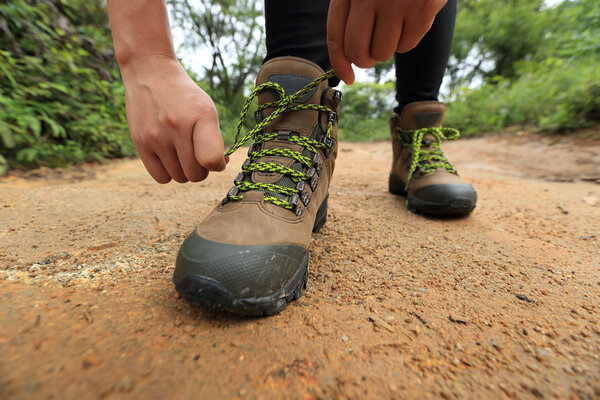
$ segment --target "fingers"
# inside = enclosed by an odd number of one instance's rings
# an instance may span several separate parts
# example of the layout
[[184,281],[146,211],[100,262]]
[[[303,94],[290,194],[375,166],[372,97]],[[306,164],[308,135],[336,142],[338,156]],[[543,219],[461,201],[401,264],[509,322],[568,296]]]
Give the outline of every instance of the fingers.
[[221,171],[225,169],[227,163],[224,157],[224,143],[219,128],[216,112],[214,118],[208,116],[199,120],[194,126],[193,131],[193,148],[196,162],[209,171]]
[[346,57],[344,46],[344,41],[347,21],[350,9],[350,0],[331,0],[328,14],[327,25],[327,41],[330,61],[337,77],[342,80],[347,84],[352,84],[355,79],[354,73],[352,69],[351,63]]
[[399,40],[397,44],[396,51],[403,53],[412,50],[422,39],[432,26],[434,18],[417,20],[418,19],[405,19],[402,25],[402,32]]
[[204,180],[208,175],[208,170],[200,165],[195,158],[193,142],[190,137],[189,140],[183,143],[179,143],[176,148],[176,150],[179,162],[188,181],[193,182],[198,182]]
[[182,167],[176,152],[174,148],[166,148],[157,154],[164,168],[173,180],[179,183],[184,183],[188,181]]
[[145,167],[150,174],[158,183],[165,184],[171,181],[171,177],[164,167],[161,161],[156,154],[147,152],[138,148],[138,152],[143,163]]
[[348,15],[344,38],[344,50],[347,60],[361,68],[368,68],[373,66],[376,62],[371,56],[370,48],[372,35],[375,22],[375,14],[372,7],[364,7],[364,2],[358,3],[354,2]]
[[398,40],[390,40],[390,38],[401,38],[402,28],[403,24],[402,20],[398,21],[397,19],[390,16],[381,15],[377,15],[371,43],[370,54],[372,59],[376,61],[381,62],[388,60],[395,52],[398,46]]

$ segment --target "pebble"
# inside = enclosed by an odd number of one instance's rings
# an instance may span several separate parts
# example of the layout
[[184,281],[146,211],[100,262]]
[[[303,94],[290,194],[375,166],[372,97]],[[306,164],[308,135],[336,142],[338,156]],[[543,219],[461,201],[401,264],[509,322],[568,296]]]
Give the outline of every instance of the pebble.
[[133,380],[129,377],[125,377],[123,378],[122,378],[119,384],[119,390],[122,392],[130,392],[133,388]]
[[341,338],[343,342],[348,343],[349,339],[347,335],[343,334]]
[[194,327],[191,325],[186,325],[183,327],[183,331],[186,333],[190,333],[194,331]]
[[574,370],[569,366],[563,366],[563,371],[567,373],[568,374],[573,374],[574,372]]
[[535,357],[538,361],[542,362],[549,357],[549,353],[546,350],[542,349],[538,349],[536,353]]
[[501,347],[499,343],[494,339],[490,339],[490,344],[497,350],[501,350]]

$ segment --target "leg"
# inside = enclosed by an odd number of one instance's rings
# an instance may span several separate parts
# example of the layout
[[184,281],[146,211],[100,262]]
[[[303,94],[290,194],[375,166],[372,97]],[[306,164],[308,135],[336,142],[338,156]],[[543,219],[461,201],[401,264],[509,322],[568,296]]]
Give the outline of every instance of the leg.
[[395,53],[397,99],[398,103],[395,111],[398,115],[407,104],[417,101],[437,100],[440,88],[450,53],[456,15],[457,0],[450,0],[436,17],[431,29],[414,49],[406,53]]
[[[292,3],[279,0],[265,0],[266,39],[267,55],[262,63],[274,58],[285,56],[294,56],[309,60],[315,63],[325,71],[331,70],[331,65],[329,58],[327,44],[327,34],[326,29],[329,0],[297,0]],[[330,85],[335,86],[340,82],[336,78],[335,82],[330,81]]]

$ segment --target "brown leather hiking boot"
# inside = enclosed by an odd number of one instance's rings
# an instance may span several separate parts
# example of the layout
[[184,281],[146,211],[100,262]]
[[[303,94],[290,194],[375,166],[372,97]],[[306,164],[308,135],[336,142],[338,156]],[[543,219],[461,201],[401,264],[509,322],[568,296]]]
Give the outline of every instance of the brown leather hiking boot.
[[394,115],[390,121],[393,151],[392,168],[389,179],[389,191],[395,194],[407,197],[407,207],[414,212],[435,215],[461,215],[470,213],[476,207],[477,195],[475,189],[469,184],[464,182],[450,162],[445,157],[440,147],[442,140],[455,140],[459,135],[455,129],[441,127],[446,105],[436,101],[413,102],[403,108],[400,116]]
[[[328,86],[328,78],[332,76],[332,71],[326,74],[314,63],[296,57],[281,57],[265,63],[257,75],[256,87],[244,106],[234,145],[226,154],[230,154],[250,139],[254,140],[242,168],[226,198],[210,214],[184,241],[177,257],[174,279],[177,291],[186,299],[211,308],[226,310],[243,315],[268,315],[280,312],[291,301],[300,297],[308,281],[308,251],[312,232],[317,232],[326,220],[328,190],[337,152],[337,118],[341,93]],[[251,100],[258,96],[259,106],[255,118],[258,125],[246,134],[240,136],[240,130]]]

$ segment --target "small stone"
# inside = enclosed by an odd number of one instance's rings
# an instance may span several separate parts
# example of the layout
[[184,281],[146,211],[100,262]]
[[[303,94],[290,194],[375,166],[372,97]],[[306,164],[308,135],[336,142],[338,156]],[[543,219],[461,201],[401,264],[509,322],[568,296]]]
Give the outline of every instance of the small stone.
[[100,364],[102,361],[98,356],[94,355],[89,355],[85,357],[84,358],[82,362],[82,367],[86,369]]
[[398,389],[398,387],[394,384],[390,384],[389,387],[392,392],[396,392]]
[[573,369],[569,366],[564,366],[563,369],[564,372],[568,374],[572,374],[574,373]]
[[119,390],[122,392],[130,392],[133,388],[133,380],[129,377],[125,377],[123,378],[122,378],[119,384]]
[[501,348],[500,344],[494,339],[490,339],[490,343],[496,350],[500,350]]
[[549,353],[546,350],[542,349],[538,349],[536,353],[535,357],[538,361],[542,362],[549,357]]
[[347,335],[343,334],[341,338],[343,342],[348,343],[349,339]]
[[188,324],[183,327],[183,331],[186,333],[190,333],[194,331],[194,327],[193,326]]
[[538,398],[543,398],[544,396],[542,392],[537,388],[533,387],[535,388],[531,388],[530,390],[533,395]]
[[179,326],[183,325],[183,320],[180,318],[178,316],[174,322],[174,326],[176,327],[180,327]]
[[587,204],[591,206],[593,206],[597,205],[599,201],[597,197],[593,196],[587,196],[582,198],[582,200]]

